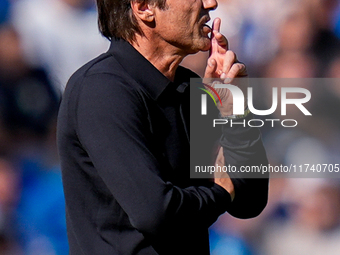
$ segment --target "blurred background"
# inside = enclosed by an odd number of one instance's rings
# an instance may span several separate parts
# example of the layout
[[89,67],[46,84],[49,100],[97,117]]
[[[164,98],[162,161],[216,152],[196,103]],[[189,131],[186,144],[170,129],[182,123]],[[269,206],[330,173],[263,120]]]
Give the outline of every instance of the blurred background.
[[[109,42],[101,37],[97,28],[96,12],[93,0],[0,0],[0,255],[15,255],[28,254],[41,255],[68,254],[65,220],[65,207],[55,138],[56,118],[62,92],[70,75],[84,63],[107,50]],[[219,8],[210,15],[222,18],[222,33],[226,35],[231,49],[237,53],[238,59],[247,64],[250,77],[293,78],[340,78],[340,0],[219,0]],[[275,178],[271,180],[268,206],[260,217],[249,220],[238,220],[225,214],[210,229],[212,255],[331,255],[340,254],[340,184],[338,179],[309,179]],[[307,88],[319,99],[313,107],[313,121],[301,122],[297,128],[287,130],[273,129],[263,129],[263,136],[271,164],[276,165],[300,162],[305,163],[305,157],[312,156],[316,163],[340,163],[340,120],[338,110],[340,106],[340,85],[314,86]],[[203,76],[208,53],[199,53],[184,60],[183,64]],[[268,93],[270,86],[264,86],[261,90],[263,97]]]

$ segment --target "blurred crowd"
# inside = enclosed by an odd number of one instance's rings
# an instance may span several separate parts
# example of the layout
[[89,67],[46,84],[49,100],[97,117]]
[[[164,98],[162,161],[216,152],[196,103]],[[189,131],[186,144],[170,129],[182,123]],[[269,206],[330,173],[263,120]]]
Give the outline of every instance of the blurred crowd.
[[56,118],[62,92],[70,75],[83,64],[108,49],[109,42],[101,37],[97,27],[97,17],[94,1],[87,0],[0,0],[0,187],[0,255],[9,255],[32,254],[40,255],[68,254],[68,246],[66,234],[65,209],[60,169],[56,146]]
[[[107,50],[109,42],[99,35],[95,6],[93,0],[0,0],[0,255],[29,254],[39,255],[68,254],[65,220],[65,210],[59,162],[56,147],[56,118],[61,95],[69,76],[84,63]],[[238,59],[247,64],[250,77],[273,78],[340,78],[340,0],[218,0],[219,6],[210,16],[222,18],[221,32],[227,36],[230,48],[237,53]],[[271,180],[268,205],[262,215],[255,219],[238,221],[225,213],[210,229],[212,255],[328,255],[340,254],[340,179],[322,178],[297,179],[277,176]],[[299,84],[318,98],[309,106],[314,118],[304,118],[292,110],[292,117],[300,122],[295,129],[263,128],[263,137],[271,164],[276,165],[285,164],[326,163],[333,164],[340,163],[340,120],[338,112],[340,105],[340,84],[332,82],[328,84]],[[200,53],[186,58],[182,64],[203,75],[208,53]],[[269,108],[272,84],[262,85],[257,92],[257,104]]]

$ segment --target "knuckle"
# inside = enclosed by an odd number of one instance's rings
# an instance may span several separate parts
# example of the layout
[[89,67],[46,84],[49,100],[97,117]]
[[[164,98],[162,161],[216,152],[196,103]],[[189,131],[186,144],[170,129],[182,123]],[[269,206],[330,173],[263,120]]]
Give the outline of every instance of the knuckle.
[[233,65],[230,71],[231,72],[236,73],[234,72],[239,72],[241,68],[238,64],[233,64]]
[[225,53],[228,55],[228,56],[234,60],[236,60],[236,55],[233,51],[229,50]]
[[237,63],[237,66],[239,70],[243,70],[245,67],[245,65],[240,63]]
[[246,68],[244,64],[239,63],[235,63],[233,67],[230,71],[231,74],[236,77],[236,76],[241,75],[246,75]]
[[229,73],[231,76],[236,77],[241,71],[242,73],[243,68],[244,67],[240,64],[234,64]]

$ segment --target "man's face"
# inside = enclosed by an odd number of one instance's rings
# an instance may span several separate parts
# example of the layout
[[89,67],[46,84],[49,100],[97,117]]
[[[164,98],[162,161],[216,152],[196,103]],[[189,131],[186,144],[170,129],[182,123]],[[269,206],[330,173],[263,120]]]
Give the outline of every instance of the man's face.
[[216,0],[166,0],[166,7],[164,10],[156,9],[155,22],[156,24],[154,32],[164,41],[180,49],[185,54],[191,54],[196,53],[199,51],[206,51],[210,49],[210,40],[208,35],[212,30],[205,24],[210,20],[209,11],[214,9],[218,6]]

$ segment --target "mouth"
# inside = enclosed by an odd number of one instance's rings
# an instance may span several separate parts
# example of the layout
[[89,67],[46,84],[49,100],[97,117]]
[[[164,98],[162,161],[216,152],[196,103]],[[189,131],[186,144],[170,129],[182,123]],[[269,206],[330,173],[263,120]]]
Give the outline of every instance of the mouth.
[[202,18],[201,29],[203,33],[204,36],[208,37],[208,34],[211,33],[212,29],[209,25],[205,24],[210,21],[210,17],[207,15]]
[[210,34],[212,30],[211,27],[206,24],[204,24],[202,28],[203,33],[208,36],[209,32]]

